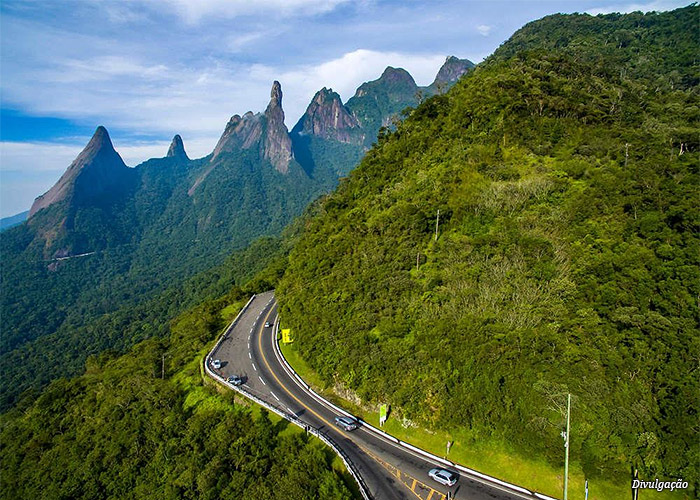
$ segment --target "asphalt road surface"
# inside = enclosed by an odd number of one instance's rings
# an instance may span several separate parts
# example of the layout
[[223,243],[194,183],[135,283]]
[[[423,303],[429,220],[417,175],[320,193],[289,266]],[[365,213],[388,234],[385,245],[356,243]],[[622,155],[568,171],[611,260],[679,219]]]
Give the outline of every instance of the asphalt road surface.
[[272,292],[266,292],[255,297],[234,327],[226,332],[223,340],[211,355],[211,359],[220,359],[222,367],[217,372],[225,377],[236,375],[242,376],[246,390],[283,411],[295,415],[306,424],[315,428],[328,436],[344,450],[355,465],[370,491],[372,498],[379,500],[410,499],[445,500],[449,498],[475,500],[531,499],[536,497],[508,490],[498,485],[486,484],[461,473],[458,482],[452,487],[440,485],[428,476],[429,469],[441,466],[362,427],[348,433],[333,424],[338,413],[317,400],[287,372],[275,352],[273,345],[276,340],[273,328],[264,326],[266,322],[273,324],[276,317],[276,303]]

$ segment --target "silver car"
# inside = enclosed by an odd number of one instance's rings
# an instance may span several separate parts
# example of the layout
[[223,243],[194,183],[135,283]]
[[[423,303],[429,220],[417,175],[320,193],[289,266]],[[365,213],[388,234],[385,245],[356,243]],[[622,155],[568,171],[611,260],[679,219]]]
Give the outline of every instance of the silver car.
[[436,468],[429,471],[429,476],[436,481],[442,484],[450,487],[454,485],[457,481],[458,477],[456,473],[445,469],[440,469]]
[[228,377],[227,381],[233,385],[238,386],[242,385],[243,384],[243,380],[240,376],[236,375],[233,375]]
[[347,431],[351,431],[357,429],[358,425],[357,420],[352,417],[346,416],[335,417],[335,424],[343,429]]
[[217,370],[221,368],[221,361],[218,359],[214,359],[212,362],[212,367]]

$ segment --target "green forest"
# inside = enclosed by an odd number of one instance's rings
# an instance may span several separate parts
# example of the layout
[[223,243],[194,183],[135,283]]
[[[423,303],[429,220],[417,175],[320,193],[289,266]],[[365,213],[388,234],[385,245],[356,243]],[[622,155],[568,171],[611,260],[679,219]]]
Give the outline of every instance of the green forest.
[[356,393],[365,404],[390,403],[396,416],[430,429],[463,429],[476,441],[507,441],[521,453],[562,465],[562,437],[566,393],[572,393],[576,425],[570,452],[587,476],[627,482],[631,466],[647,477],[682,478],[699,487],[700,443],[697,438],[700,268],[698,120],[699,114],[699,8],[694,5],[671,12],[604,16],[556,15],[528,24],[446,94],[435,96],[411,110],[395,131],[384,131],[360,164],[321,205],[290,254],[288,269],[277,289],[282,321],[296,333],[295,348],[329,386]]
[[[204,355],[250,294],[275,288],[283,324],[294,329],[294,349],[330,388],[357,395],[364,406],[391,403],[391,418],[434,431],[458,429],[474,443],[505,442],[517,453],[561,467],[565,395],[573,394],[572,460],[587,476],[628,485],[631,466],[645,477],[687,481],[700,490],[699,398],[700,298],[700,147],[697,134],[700,116],[699,7],[693,5],[673,12],[603,16],[556,15],[528,24],[448,91],[403,111],[404,121],[381,131],[374,145],[336,191],[309,205],[304,215],[282,230],[312,197],[299,169],[280,185],[278,173],[245,169],[250,152],[225,158],[193,199],[185,192],[204,164],[173,165],[154,159],[139,171],[143,195],[114,222],[91,210],[80,213],[92,233],[73,235],[74,251],[100,249],[96,254],[50,267],[27,224],[2,232],[3,335],[0,340],[0,498],[113,498],[350,499],[355,485],[328,447],[219,387],[200,373]],[[356,149],[310,141],[307,147],[339,174],[358,156]],[[229,206],[218,205],[225,195],[236,199]],[[254,223],[239,211],[260,215]]]
[[[200,372],[203,355],[232,316],[223,316],[225,308],[238,310],[248,297],[241,288],[235,287],[222,298],[205,301],[171,321],[169,337],[142,341],[121,357],[111,350],[88,358],[83,376],[53,381],[35,400],[26,399],[0,418],[0,498],[93,499],[102,498],[195,499],[352,499],[352,480],[329,448],[279,418],[272,419],[265,410],[250,409],[230,390],[217,390]],[[263,285],[265,275],[257,277]]]
[[[43,232],[46,227],[53,227],[53,218],[63,216],[64,206],[53,206],[39,213],[26,224],[4,231],[0,243],[3,259],[0,277],[3,333],[0,339],[0,365],[5,376],[0,380],[0,409],[6,409],[28,388],[39,388],[56,377],[80,374],[87,356],[108,349],[127,349],[139,340],[164,334],[164,324],[174,316],[207,297],[193,292],[194,284],[210,281],[222,282],[215,291],[221,295],[232,285],[245,283],[244,268],[250,276],[260,267],[248,257],[245,267],[226,261],[231,254],[264,257],[276,246],[272,243],[252,243],[259,237],[277,238],[283,230],[319,192],[330,188],[311,181],[298,166],[285,177],[271,167],[261,168],[259,158],[247,153],[222,155],[208,179],[191,198],[186,191],[205,165],[202,161],[184,162],[171,158],[149,160],[135,169],[138,185],[134,195],[101,207],[66,207],[75,219],[73,231],[66,231],[48,244]],[[48,260],[44,252],[48,249],[69,248],[71,253],[96,252],[88,256],[59,261]],[[240,217],[241,213],[256,214],[252,217]]]

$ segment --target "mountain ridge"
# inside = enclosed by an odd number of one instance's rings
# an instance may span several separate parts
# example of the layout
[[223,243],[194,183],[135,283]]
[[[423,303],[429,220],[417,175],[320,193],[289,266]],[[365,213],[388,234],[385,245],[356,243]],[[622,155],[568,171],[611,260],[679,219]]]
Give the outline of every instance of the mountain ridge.
[[[41,352],[48,348],[39,340],[46,335],[59,335],[73,339],[74,332],[82,332],[79,342],[86,349],[68,362],[60,356],[46,355],[48,363],[44,368],[56,376],[75,373],[92,345],[104,348],[128,344],[141,335],[159,335],[162,330],[155,325],[122,339],[99,337],[97,330],[81,329],[94,318],[148,300],[160,290],[221,262],[226,256],[262,236],[275,236],[316,197],[328,193],[356,164],[366,149],[358,140],[351,144],[303,136],[313,146],[306,151],[296,135],[285,129],[280,82],[273,83],[266,112],[235,115],[229,120],[213,152],[203,158],[188,159],[181,136],[174,136],[165,158],[153,158],[132,168],[126,166],[114,150],[105,127],[99,127],[94,138],[49,194],[60,192],[62,196],[41,196],[29,221],[4,231],[0,244],[5,263],[2,269],[4,329],[0,344],[0,355],[4,370],[14,373],[3,386],[2,406],[9,404],[28,386],[46,383],[46,378],[11,360],[27,356],[26,351]],[[91,170],[117,173],[115,182],[98,180],[99,190],[84,192],[81,177],[73,174],[88,158]],[[341,121],[335,123],[330,116],[326,129],[330,136],[342,134]],[[95,163],[105,155],[89,153],[104,149],[114,161],[105,161],[104,169]],[[59,257],[88,254],[84,259],[54,260]],[[80,189],[73,189],[75,178]]]

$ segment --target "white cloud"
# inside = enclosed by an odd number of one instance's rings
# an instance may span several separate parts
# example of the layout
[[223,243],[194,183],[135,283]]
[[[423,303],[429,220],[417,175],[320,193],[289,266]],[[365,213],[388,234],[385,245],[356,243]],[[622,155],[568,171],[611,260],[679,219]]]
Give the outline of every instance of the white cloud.
[[28,142],[13,142],[1,141],[0,146],[0,164],[2,168],[0,172],[0,217],[6,217],[29,209],[35,197],[47,191],[57,180],[81,150],[82,146],[74,145]]
[[[6,101],[35,114],[95,121],[94,125],[131,130],[135,134],[164,134],[168,137],[177,133],[215,142],[231,115],[248,111],[263,111],[269,100],[269,89],[274,79],[282,83],[287,124],[291,128],[303,113],[315,92],[324,86],[334,88],[346,101],[363,82],[378,78],[386,66],[402,67],[411,73],[419,84],[426,85],[432,81],[444,59],[444,55],[422,55],[394,52],[383,52],[359,49],[332,60],[290,68],[258,64],[245,65],[216,60],[201,68],[169,68],[164,65],[148,64],[134,58],[107,56],[83,60],[57,59],[49,69],[18,69],[11,80],[4,83],[3,96]],[[44,81],[46,85],[39,87],[32,85],[33,81]]]
[[31,172],[52,171],[52,172],[65,170],[80,152],[87,141],[81,145],[77,144],[50,143],[44,142],[17,142],[1,141],[0,146],[0,163],[3,171],[18,171]]
[[[0,141],[0,209],[0,217],[6,217],[29,209],[36,196],[44,193],[53,186],[89,141],[90,137],[70,138],[70,143],[42,142],[22,142]],[[135,166],[150,158],[165,157],[170,141],[127,141],[113,139],[114,147],[128,166]],[[206,138],[183,139],[186,150],[190,158],[199,158],[212,152],[216,140],[215,136]]]
[[492,28],[491,26],[482,24],[483,25],[478,25],[476,29],[482,36],[488,36],[490,33]]
[[345,103],[354,94],[355,90],[364,82],[377,79],[387,66],[400,67],[406,69],[414,78],[419,85],[427,85],[431,83],[444,60],[444,55],[422,55],[393,52],[384,52],[361,49],[345,54],[341,57],[315,65],[310,65],[283,72],[273,67],[258,66],[250,70],[258,79],[266,80],[277,79],[281,82],[284,94],[284,107],[287,114],[287,123],[293,125],[305,110],[314,94],[323,87],[331,88],[340,94]]
[[163,3],[169,3],[181,18],[188,23],[195,24],[206,18],[216,17],[231,18],[250,15],[284,16],[313,15],[330,11],[340,4],[347,2],[349,0],[167,0],[158,4],[161,9]]
[[654,0],[649,2],[635,3],[617,3],[586,10],[586,13],[593,15],[615,13],[627,13],[639,11],[643,12],[660,11],[666,11],[675,9],[687,5],[688,1],[660,0]]

